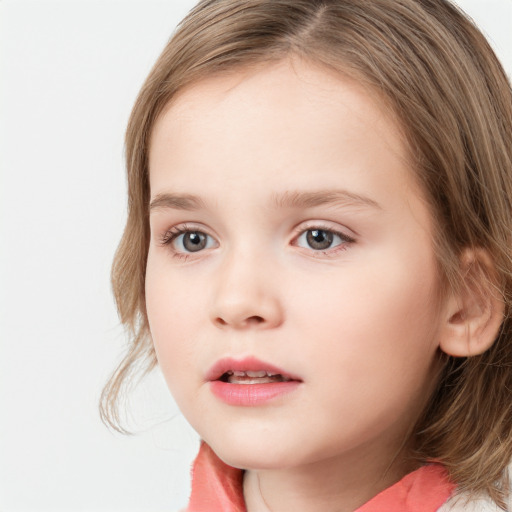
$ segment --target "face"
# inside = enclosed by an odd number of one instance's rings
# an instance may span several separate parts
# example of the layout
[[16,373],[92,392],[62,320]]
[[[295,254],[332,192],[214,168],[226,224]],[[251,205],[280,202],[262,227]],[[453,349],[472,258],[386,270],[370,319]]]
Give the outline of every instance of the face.
[[170,389],[186,418],[224,461],[240,468],[272,468],[293,467],[335,458],[346,460],[371,453],[391,457],[414,421],[433,385],[440,324],[437,294],[439,284],[428,208],[415,182],[399,128],[381,106],[381,101],[347,78],[300,62],[285,61],[257,69],[206,79],[180,93],[155,124],[150,150],[151,236],[146,275],[147,314],[159,363]]

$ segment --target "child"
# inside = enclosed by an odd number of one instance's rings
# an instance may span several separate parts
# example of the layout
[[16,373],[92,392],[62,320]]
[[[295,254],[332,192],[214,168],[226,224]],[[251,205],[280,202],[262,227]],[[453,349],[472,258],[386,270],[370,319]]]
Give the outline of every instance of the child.
[[114,290],[122,320],[133,332],[130,351],[103,392],[103,417],[120,430],[116,398],[138,362],[148,371],[158,364],[182,412],[201,437],[202,445],[194,466],[189,512],[392,511],[507,510],[508,481],[506,471],[512,452],[512,340],[511,319],[512,261],[512,95],[506,76],[485,39],[466,17],[446,0],[203,0],[184,20],[151,71],[132,112],[126,136],[130,216],[113,267]]

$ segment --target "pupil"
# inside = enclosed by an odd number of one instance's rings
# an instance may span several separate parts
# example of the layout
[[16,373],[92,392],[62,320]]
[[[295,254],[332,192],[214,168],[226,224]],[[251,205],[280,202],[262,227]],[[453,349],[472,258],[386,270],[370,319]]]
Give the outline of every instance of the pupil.
[[202,249],[206,246],[206,237],[204,233],[196,232],[190,232],[185,234],[183,241],[183,245],[187,251],[194,252],[198,251]]
[[333,234],[327,231],[321,230],[309,230],[307,236],[307,241],[310,246],[314,249],[321,250],[327,249],[332,243],[333,238]]

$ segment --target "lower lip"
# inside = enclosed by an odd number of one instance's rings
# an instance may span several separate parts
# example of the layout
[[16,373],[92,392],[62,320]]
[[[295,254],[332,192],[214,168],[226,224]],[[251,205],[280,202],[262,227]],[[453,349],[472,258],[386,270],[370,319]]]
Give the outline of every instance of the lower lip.
[[294,381],[280,382],[261,384],[233,384],[217,380],[210,382],[210,387],[213,394],[218,398],[229,405],[244,406],[256,406],[264,404],[271,401],[276,398],[296,390],[300,383],[299,381]]

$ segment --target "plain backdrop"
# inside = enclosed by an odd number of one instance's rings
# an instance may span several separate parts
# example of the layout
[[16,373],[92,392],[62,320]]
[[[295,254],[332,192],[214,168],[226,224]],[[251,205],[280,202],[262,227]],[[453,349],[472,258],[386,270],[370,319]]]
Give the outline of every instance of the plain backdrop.
[[[172,511],[185,505],[189,491],[189,468],[199,441],[176,408],[157,370],[133,395],[131,413],[138,436],[127,437],[111,434],[101,423],[96,409],[100,390],[123,351],[125,341],[112,300],[109,281],[110,264],[123,227],[126,209],[123,152],[123,135],[129,113],[142,82],[179,21],[195,2],[189,0],[0,1],[0,290],[0,511],[114,511],[133,512]],[[459,4],[474,18],[490,39],[510,75],[512,68],[512,0],[460,0]]]

